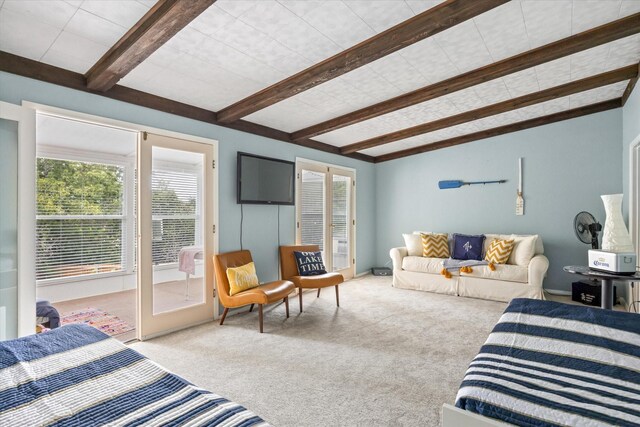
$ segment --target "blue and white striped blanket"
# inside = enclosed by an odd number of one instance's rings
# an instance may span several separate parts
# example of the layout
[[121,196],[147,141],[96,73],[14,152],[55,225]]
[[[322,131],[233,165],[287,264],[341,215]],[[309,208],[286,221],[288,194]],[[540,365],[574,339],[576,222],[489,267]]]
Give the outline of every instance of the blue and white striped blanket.
[[640,315],[529,299],[513,299],[467,371],[456,398],[457,407],[520,426],[640,426]]
[[0,343],[0,426],[96,426],[100,425],[121,426],[232,426],[236,427],[267,426],[265,422],[242,406],[192,385],[114,339],[87,325],[69,325],[45,333]]

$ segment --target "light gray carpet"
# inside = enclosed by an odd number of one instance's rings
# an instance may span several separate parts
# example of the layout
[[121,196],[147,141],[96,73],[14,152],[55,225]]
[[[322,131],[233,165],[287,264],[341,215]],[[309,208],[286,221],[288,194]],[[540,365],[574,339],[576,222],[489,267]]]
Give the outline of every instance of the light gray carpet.
[[484,342],[506,306],[502,303],[441,295],[392,288],[390,278],[366,276],[341,285],[340,308],[335,308],[335,294],[332,288],[323,290],[320,299],[316,298],[315,291],[304,293],[305,313],[299,314],[297,298],[290,302],[291,317],[286,320],[283,305],[274,305],[265,311],[265,334],[259,334],[257,312],[229,316],[223,326],[211,323],[131,346],[153,360],[198,385],[246,406],[275,426],[439,426],[442,403],[453,403],[457,390],[469,363]]

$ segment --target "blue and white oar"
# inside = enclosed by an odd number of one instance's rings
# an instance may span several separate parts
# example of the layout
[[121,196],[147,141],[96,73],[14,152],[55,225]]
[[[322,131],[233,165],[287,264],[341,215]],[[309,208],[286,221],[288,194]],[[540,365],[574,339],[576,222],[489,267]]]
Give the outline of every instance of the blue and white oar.
[[450,189],[459,188],[465,185],[491,184],[496,183],[505,183],[506,180],[482,181],[472,182],[465,182],[458,180],[445,180],[437,182],[440,189]]

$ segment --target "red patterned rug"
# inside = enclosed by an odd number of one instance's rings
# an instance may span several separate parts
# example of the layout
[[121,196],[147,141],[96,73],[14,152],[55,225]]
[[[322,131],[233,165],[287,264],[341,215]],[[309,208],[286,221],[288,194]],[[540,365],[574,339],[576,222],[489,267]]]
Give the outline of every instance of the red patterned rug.
[[104,311],[93,307],[90,307],[85,309],[62,314],[62,325],[69,324],[85,323],[96,328],[105,333],[111,336],[122,334],[134,330],[135,328],[119,318]]

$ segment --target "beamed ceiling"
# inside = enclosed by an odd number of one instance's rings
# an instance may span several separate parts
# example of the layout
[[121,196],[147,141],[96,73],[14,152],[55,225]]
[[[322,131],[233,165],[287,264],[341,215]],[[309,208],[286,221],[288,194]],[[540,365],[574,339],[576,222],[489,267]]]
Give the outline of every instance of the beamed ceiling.
[[640,0],[369,0],[122,0],[27,1],[0,0],[0,70],[6,71],[244,131],[363,160],[382,162],[623,106],[638,79],[640,56]]

